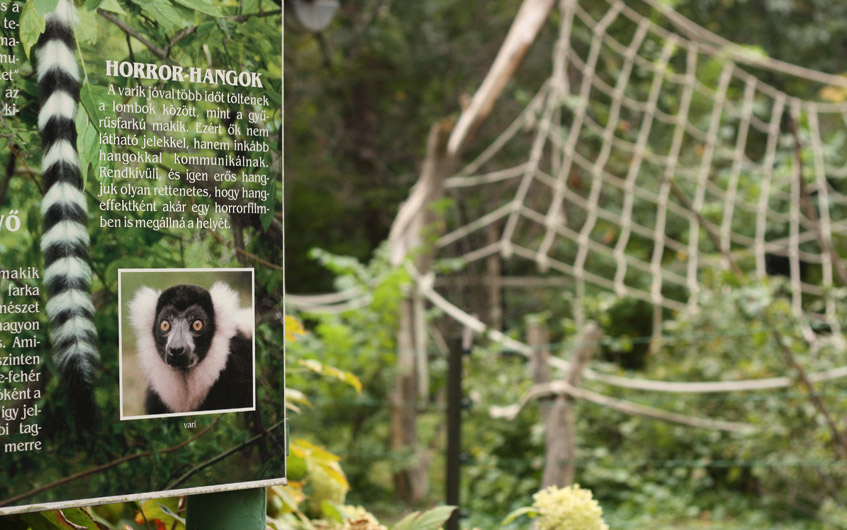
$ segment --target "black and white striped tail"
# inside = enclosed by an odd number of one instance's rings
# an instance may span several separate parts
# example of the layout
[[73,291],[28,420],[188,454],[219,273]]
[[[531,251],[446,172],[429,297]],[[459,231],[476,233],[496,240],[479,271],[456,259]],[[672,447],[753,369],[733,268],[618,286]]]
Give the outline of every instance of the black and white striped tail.
[[98,357],[93,316],[94,310],[89,294],[91,272],[88,262],[87,208],[76,145],[77,135],[75,123],[80,83],[80,77],[74,53],[73,27],[76,20],[76,12],[72,0],[59,0],[55,10],[45,16],[46,28],[37,45],[38,84],[41,101],[38,124],[43,146],[42,164],[44,196],[42,202],[43,229],[41,247],[45,261],[44,279],[48,297],[46,310],[50,323],[50,335],[56,362],[61,372],[62,381],[75,402],[74,407],[93,405],[91,395],[93,378]]

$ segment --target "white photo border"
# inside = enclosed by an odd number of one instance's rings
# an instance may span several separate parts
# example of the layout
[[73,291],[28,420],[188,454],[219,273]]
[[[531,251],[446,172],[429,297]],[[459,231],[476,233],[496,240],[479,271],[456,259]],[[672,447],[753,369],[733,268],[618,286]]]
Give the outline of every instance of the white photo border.
[[[120,421],[128,421],[175,417],[191,417],[200,415],[219,414],[238,412],[251,412],[256,410],[257,393],[256,388],[256,372],[255,293],[255,268],[118,268],[118,345],[119,399]],[[228,409],[193,411],[157,414],[125,415],[124,410],[123,351],[123,315],[122,278],[124,273],[170,273],[196,272],[201,273],[242,273],[249,272],[251,277],[251,309],[254,319],[254,328],[251,339],[252,349],[252,392],[253,402],[251,407]]]

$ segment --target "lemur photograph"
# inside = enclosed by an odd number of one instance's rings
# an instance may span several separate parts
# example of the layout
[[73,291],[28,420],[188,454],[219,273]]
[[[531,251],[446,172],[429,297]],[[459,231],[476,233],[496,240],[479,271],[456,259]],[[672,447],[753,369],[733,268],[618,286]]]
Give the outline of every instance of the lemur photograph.
[[252,300],[253,269],[209,270],[119,270],[121,289],[121,419],[131,419],[251,410],[254,406],[254,312]]

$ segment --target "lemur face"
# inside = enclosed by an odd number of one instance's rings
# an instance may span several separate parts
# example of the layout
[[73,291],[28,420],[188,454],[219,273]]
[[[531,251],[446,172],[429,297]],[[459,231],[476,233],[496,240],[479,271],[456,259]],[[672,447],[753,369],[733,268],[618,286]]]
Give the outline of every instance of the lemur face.
[[166,364],[180,370],[187,371],[204,360],[215,332],[215,314],[211,296],[207,290],[193,285],[177,285],[162,292],[158,299],[156,310],[156,317],[153,327],[153,332],[158,353]]

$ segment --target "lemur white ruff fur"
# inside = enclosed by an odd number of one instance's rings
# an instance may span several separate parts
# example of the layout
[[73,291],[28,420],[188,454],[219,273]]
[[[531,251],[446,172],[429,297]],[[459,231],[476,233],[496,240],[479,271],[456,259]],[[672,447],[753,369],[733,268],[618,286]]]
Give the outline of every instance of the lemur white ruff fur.
[[48,298],[46,311],[50,324],[50,336],[56,361],[64,384],[73,390],[74,400],[93,407],[92,382],[97,362],[96,331],[93,320],[94,309],[89,294],[91,272],[88,262],[88,250],[87,207],[76,144],[77,133],[75,124],[80,85],[80,77],[74,54],[74,26],[77,22],[76,9],[71,0],[58,0],[56,8],[45,16],[46,27],[36,46],[38,88],[41,100],[38,123],[43,149],[42,166],[44,195],[41,206],[43,221],[41,247],[45,263],[44,279]]
[[[240,308],[238,293],[222,282],[216,282],[208,292],[210,304],[204,298],[206,291],[200,287],[188,285],[173,286],[162,293],[146,286],[138,290],[129,305],[130,320],[136,335],[138,355],[149,386],[148,392],[147,413],[245,408],[253,406],[252,375],[252,352],[253,316],[252,308]],[[165,344],[171,344],[170,337],[162,333],[157,344],[156,329],[167,316],[169,304],[176,304],[175,313],[182,314],[193,307],[200,314],[214,315],[210,322],[200,326],[214,331],[207,349],[198,340],[196,348],[192,340],[191,355],[198,355],[183,365],[170,364],[166,359]],[[158,405],[159,399],[166,410],[151,410],[151,400]],[[168,332],[175,332],[176,322],[172,331],[168,323]],[[187,294],[178,292],[180,289],[189,290]]]

